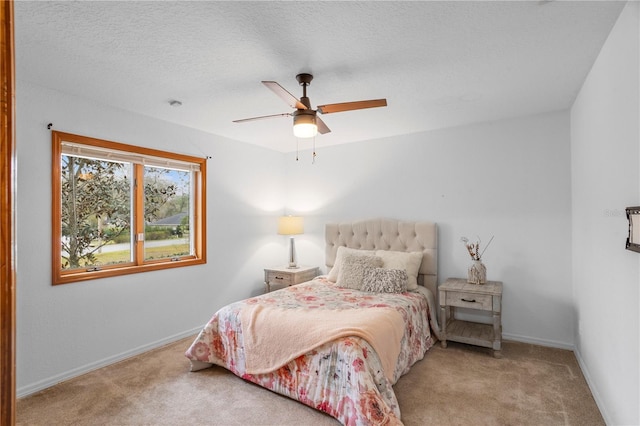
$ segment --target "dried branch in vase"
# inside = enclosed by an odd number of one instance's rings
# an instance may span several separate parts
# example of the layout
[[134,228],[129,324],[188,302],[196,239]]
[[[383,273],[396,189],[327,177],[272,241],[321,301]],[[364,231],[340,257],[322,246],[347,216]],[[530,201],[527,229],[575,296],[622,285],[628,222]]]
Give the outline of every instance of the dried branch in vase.
[[477,260],[477,261],[481,260],[482,256],[492,241],[494,237],[493,235],[487,244],[481,252],[480,249],[481,240],[478,236],[476,242],[470,242],[469,239],[463,236],[460,240],[465,246],[472,260]]

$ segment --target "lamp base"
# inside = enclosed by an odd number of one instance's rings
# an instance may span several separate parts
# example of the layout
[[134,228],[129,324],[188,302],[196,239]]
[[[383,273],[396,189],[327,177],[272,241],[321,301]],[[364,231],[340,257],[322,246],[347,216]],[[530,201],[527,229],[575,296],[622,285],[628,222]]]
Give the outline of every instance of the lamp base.
[[292,236],[290,237],[289,254],[289,260],[287,269],[298,269],[299,267],[297,264],[296,258],[296,254],[294,237]]

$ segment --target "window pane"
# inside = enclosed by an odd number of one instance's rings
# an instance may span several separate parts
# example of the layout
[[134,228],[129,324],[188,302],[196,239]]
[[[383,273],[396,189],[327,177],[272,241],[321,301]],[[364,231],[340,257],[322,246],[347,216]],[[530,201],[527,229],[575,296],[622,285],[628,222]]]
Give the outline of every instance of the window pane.
[[61,155],[61,257],[62,269],[86,269],[132,261],[132,249],[130,229],[131,219],[131,164],[65,155]]
[[190,226],[193,209],[191,196],[192,172],[156,167],[144,166],[144,211],[145,219],[144,260],[173,258],[193,254],[192,240],[190,233]]

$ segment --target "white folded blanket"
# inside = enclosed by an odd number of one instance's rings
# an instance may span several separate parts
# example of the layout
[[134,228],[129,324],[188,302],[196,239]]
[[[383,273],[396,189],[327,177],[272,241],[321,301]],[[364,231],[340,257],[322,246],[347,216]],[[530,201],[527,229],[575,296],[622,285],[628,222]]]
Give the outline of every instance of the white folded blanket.
[[401,314],[392,308],[375,308],[336,310],[328,309],[289,309],[257,305],[244,305],[241,312],[241,316],[246,372],[250,374],[259,374],[272,372],[285,365],[294,359],[318,347],[323,344],[341,337],[354,336],[363,338],[371,345],[379,357],[383,367],[385,376],[392,381],[404,331],[404,322]]

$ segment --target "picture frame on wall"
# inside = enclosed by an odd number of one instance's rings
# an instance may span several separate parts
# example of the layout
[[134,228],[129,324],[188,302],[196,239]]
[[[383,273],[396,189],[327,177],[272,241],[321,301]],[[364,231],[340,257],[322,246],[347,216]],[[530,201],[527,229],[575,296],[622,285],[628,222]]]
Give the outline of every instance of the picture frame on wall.
[[628,221],[628,236],[626,242],[626,249],[640,253],[640,206],[635,207],[626,207],[626,214]]

